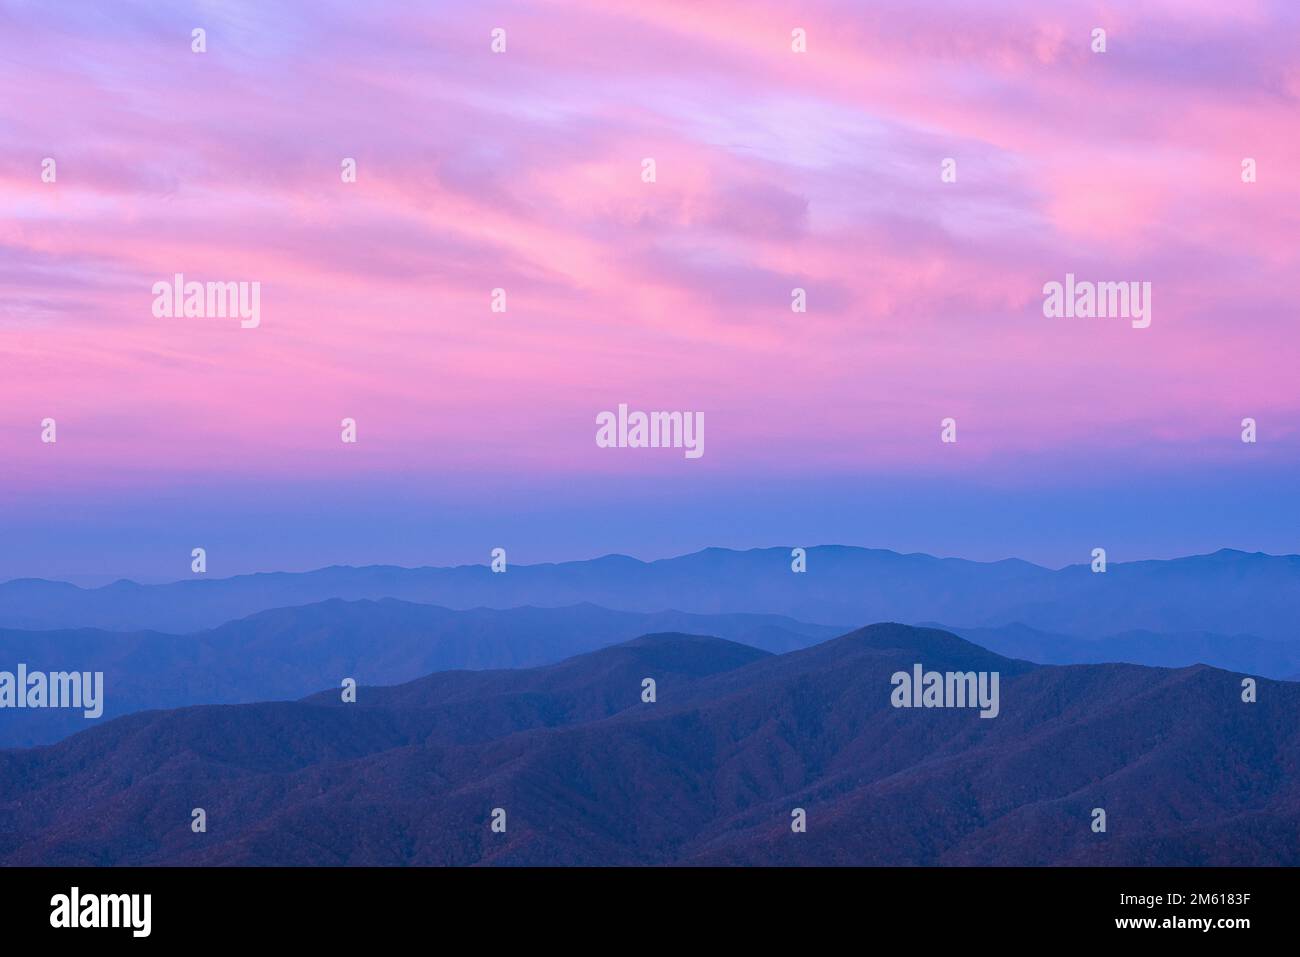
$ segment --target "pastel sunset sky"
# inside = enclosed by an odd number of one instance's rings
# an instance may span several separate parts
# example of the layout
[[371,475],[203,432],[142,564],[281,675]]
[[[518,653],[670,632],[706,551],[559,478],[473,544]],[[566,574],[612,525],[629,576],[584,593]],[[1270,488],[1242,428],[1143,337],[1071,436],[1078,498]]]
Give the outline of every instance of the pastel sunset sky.
[[[983,559],[1078,563],[1103,544],[1113,562],[1218,549],[1300,552],[1300,5],[1291,0],[739,2],[98,2],[0,2],[0,578],[186,578],[191,547],[205,546],[211,576],[336,564],[482,562],[499,545],[519,564],[623,553],[651,559],[711,546],[857,544]],[[707,452],[597,448],[595,416],[618,406],[703,412]],[[1150,281],[1153,321],[1044,318],[1042,285],[1070,273],[1087,280]],[[260,281],[262,322],[154,317],[152,285],[179,273],[194,281]],[[940,443],[940,419],[957,419],[958,443]],[[340,442],[342,418],[358,420],[358,443]],[[1241,442],[1241,419],[1258,420],[1258,443]],[[807,313],[790,311],[792,288],[807,289]],[[192,28],[207,30],[207,53],[191,53]],[[342,158],[357,159],[357,183],[341,182]],[[1107,30],[1107,53],[1091,52],[1093,27]],[[793,28],[807,30],[807,53],[791,52]],[[506,53],[490,50],[492,28],[507,30]],[[507,313],[488,309],[496,287],[507,290]],[[40,441],[44,418],[57,420],[57,443]],[[57,160],[57,182],[41,182],[43,158]],[[1244,157],[1256,160],[1258,182],[1241,181]],[[939,178],[946,157],[957,160],[956,183]],[[644,157],[656,160],[656,182],[641,181]]]

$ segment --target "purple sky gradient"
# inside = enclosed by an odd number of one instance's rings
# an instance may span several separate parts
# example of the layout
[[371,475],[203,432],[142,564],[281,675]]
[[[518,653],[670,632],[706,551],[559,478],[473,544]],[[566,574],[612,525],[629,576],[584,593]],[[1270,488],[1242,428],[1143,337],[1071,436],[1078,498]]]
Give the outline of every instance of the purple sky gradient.
[[[1133,2],[638,3],[621,10],[596,3],[0,4],[0,576],[184,578],[192,546],[208,547],[210,575],[342,563],[483,561],[500,544],[520,563],[621,552],[651,558],[716,545],[845,543],[1066,565],[1104,544],[1114,561],[1234,547],[1300,552],[1300,313],[1300,8],[1289,2]],[[619,405],[704,412],[707,454],[595,447],[595,415]],[[152,284],[180,271],[190,279],[262,282],[262,324],[152,317]],[[1065,276],[1153,283],[1153,323],[1043,317],[1042,285]],[[958,444],[938,442],[942,417],[958,419]],[[358,419],[359,443],[339,442],[342,417]],[[358,183],[339,182],[342,157],[358,159]],[[1259,420],[1258,444],[1239,441],[1244,416]],[[488,311],[493,287],[508,290],[508,313]],[[793,286],[807,288],[808,313],[789,311]],[[194,26],[208,30],[208,53],[189,52]],[[790,52],[792,28],[808,30],[808,53]],[[505,55],[488,49],[495,26],[509,31]],[[58,420],[58,443],[39,441],[44,417]],[[1095,26],[1108,30],[1108,53],[1088,49]],[[1258,161],[1258,183],[1241,182],[1242,157]],[[940,182],[942,158],[957,159],[958,182]],[[641,182],[641,158],[656,158],[658,182]],[[58,183],[40,182],[45,156],[57,159]]]

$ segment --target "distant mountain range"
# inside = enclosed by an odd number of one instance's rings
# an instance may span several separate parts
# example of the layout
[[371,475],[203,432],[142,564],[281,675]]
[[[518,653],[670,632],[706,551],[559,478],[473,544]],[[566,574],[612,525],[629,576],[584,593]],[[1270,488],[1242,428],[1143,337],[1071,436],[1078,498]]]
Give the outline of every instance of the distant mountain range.
[[[391,599],[351,601],[333,599],[312,605],[270,610],[189,635],[85,629],[46,631],[0,630],[0,670],[13,670],[20,661],[33,671],[103,671],[106,690],[102,720],[136,711],[197,705],[295,699],[348,677],[370,684],[397,684],[439,670],[520,668],[548,664],[648,633],[668,631],[711,634],[775,653],[804,648],[850,630],[770,615],[619,612],[588,604],[559,608],[478,609],[463,611]],[[947,629],[1002,655],[1048,664],[1123,662],[1171,667],[1202,663],[1259,676],[1290,679],[1300,667],[1300,643],[1272,642],[1244,635],[1130,633],[1096,640],[1053,634],[1016,624],[999,628]],[[0,748],[51,743],[91,726],[79,710],[0,710]]]
[[277,573],[143,585],[122,581],[93,590],[31,578],[0,583],[0,627],[23,629],[89,628],[183,632],[206,628],[269,609],[310,604],[334,598],[351,600],[392,598],[459,609],[567,606],[584,603],[651,614],[669,609],[699,614],[768,613],[828,625],[866,621],[955,622],[971,628],[996,628],[1012,624],[1084,638],[1098,638],[1126,632],[1244,634],[1271,641],[1298,641],[1296,608],[1300,608],[1300,555],[1274,556],[1229,550],[1166,561],[1111,562],[1105,574],[1093,574],[1087,564],[1052,570],[1018,560],[984,563],[853,547],[825,546],[808,548],[806,573],[792,573],[788,547],[735,551],[716,548],[651,563],[620,556],[557,564],[511,565],[506,573],[494,574],[485,565],[448,568],[332,567],[304,573]]
[[[775,652],[801,648],[847,630],[768,615],[695,615],[678,612],[639,613],[614,611],[590,605],[555,608],[479,609],[462,611],[389,599],[353,601],[331,600],[311,605],[270,610],[189,635],[85,629],[49,631],[0,630],[0,670],[13,671],[20,661],[32,671],[103,671],[105,687],[104,719],[141,710],[192,705],[296,699],[324,687],[338,686],[344,676],[370,684],[396,684],[436,671],[459,669],[500,669],[539,666],[656,631],[704,632]],[[0,710],[0,748],[51,743],[90,726],[80,710]]]
[[[1205,666],[1171,670],[1128,665],[1039,666],[1001,657],[946,632],[882,623],[779,656],[723,639],[672,634],[649,635],[537,669],[437,673],[397,687],[360,687],[356,704],[343,703],[333,680],[318,694],[297,702],[197,707],[119,717],[47,748],[0,752],[0,862],[8,864],[1165,864],[1300,864],[1300,685],[1259,680],[1257,703],[1242,702],[1240,677]],[[989,720],[966,708],[891,708],[891,675],[917,664],[938,671],[998,671],[1001,713]],[[207,833],[191,831],[191,810],[206,810]],[[506,834],[489,829],[493,808],[506,811]],[[806,810],[807,834],[790,830],[794,808]],[[644,677],[656,679],[657,702],[642,702]],[[1106,833],[1091,830],[1093,808],[1106,811]]]
[[1300,663],[1300,641],[1271,641],[1243,634],[1225,635],[1202,632],[1162,634],[1146,631],[1130,631],[1101,638],[1084,638],[1041,631],[1019,624],[993,628],[966,628],[934,624],[1000,654],[1044,664],[1084,664],[1120,662],[1162,667],[1183,667],[1195,664],[1205,664],[1231,671],[1283,680],[1297,680]]

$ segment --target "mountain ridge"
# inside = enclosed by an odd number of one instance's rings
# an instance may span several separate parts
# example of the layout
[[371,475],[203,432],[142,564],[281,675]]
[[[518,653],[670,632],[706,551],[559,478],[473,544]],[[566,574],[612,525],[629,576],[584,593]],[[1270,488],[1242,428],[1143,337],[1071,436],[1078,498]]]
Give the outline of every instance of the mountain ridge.
[[[48,631],[0,630],[0,670],[13,669],[19,661],[34,671],[103,671],[105,718],[140,710],[196,705],[297,699],[320,687],[336,686],[346,676],[362,682],[394,684],[434,671],[539,666],[655,631],[704,631],[739,640],[752,647],[781,652],[843,631],[778,616],[622,612],[588,603],[562,608],[477,609],[464,611],[388,598],[351,601],[332,599],[308,605],[268,609],[203,631],[182,635],[154,631],[116,632],[91,629]],[[88,726],[80,712],[68,710],[6,710],[0,713],[0,747],[49,743]]]
[[807,549],[807,572],[792,574],[788,548],[710,549],[650,562],[611,556],[588,561],[511,565],[503,575],[482,566],[330,566],[310,572],[270,572],[227,578],[198,578],[159,585],[123,584],[92,589],[28,579],[0,583],[0,626],[28,630],[83,627],[123,630],[196,631],[272,608],[311,604],[333,598],[351,600],[389,598],[455,608],[563,607],[585,602],[645,614],[674,608],[686,613],[763,613],[831,626],[853,621],[960,621],[971,627],[996,627],[1019,621],[1041,630],[1097,638],[1125,631],[1247,633],[1268,640],[1297,640],[1293,609],[1300,605],[1300,555],[1277,556],[1229,550],[1169,560],[1112,561],[1104,574],[1093,574],[1086,564],[1053,570],[1017,559],[981,562],[850,546],[814,546]]
[[[462,563],[451,565],[404,565],[381,563],[356,564],[338,563],[295,571],[275,570],[250,572],[221,577],[205,577],[202,581],[223,582],[267,576],[306,576],[318,573],[341,571],[400,571],[407,572],[488,569],[490,563]],[[959,562],[967,564],[993,566],[1007,564],[1026,566],[1051,572],[1088,567],[1088,562],[1070,563],[1056,568],[1013,556],[983,560],[951,556],[940,556],[918,551],[906,552],[885,548],[827,543],[804,547],[808,550],[830,551],[834,550],[891,555],[903,558],[923,558],[938,562]],[[621,553],[608,553],[590,558],[548,562],[521,563],[518,567],[545,568],[592,564],[613,560],[645,566],[691,558],[713,553],[745,554],[759,552],[781,552],[787,554],[793,546],[757,546],[745,549],[710,546],[695,551],[656,559],[643,559]],[[0,581],[0,588],[13,584],[36,583],[69,587],[81,591],[95,591],[123,585],[145,588],[191,583],[195,578],[178,578],[159,582],[145,583],[124,577],[102,585],[82,586],[63,579],[53,579],[36,576],[21,576]],[[1163,559],[1154,558],[1136,559],[1116,564],[1168,563],[1201,560],[1223,556],[1294,560],[1300,563],[1300,553],[1275,553],[1222,547],[1213,551]]]
[[[1159,849],[1161,863],[1300,864],[1300,686],[1260,679],[1258,703],[1242,703],[1239,677],[1213,668],[1159,669],[1133,665],[1040,666],[1003,658],[949,633],[882,622],[798,651],[775,656],[697,635],[627,642],[547,668],[428,676],[427,699],[402,706],[358,705],[317,701],[203,707],[128,716],[41,749],[0,752],[0,863],[224,864],[1141,864]],[[1001,673],[1001,711],[992,721],[964,708],[892,708],[890,675],[915,663],[941,671],[983,666]],[[644,656],[675,648],[699,675],[665,672]],[[657,703],[642,702],[640,675],[648,667],[660,676]],[[488,827],[492,807],[507,809],[508,833],[495,835]],[[190,832],[190,810],[199,805],[208,811],[208,832]],[[1091,831],[1091,808],[1107,808],[1108,832]],[[807,834],[790,832],[795,807],[807,809]],[[469,688],[459,701],[447,690],[465,681],[495,688]],[[558,670],[568,670],[563,689],[545,685]]]

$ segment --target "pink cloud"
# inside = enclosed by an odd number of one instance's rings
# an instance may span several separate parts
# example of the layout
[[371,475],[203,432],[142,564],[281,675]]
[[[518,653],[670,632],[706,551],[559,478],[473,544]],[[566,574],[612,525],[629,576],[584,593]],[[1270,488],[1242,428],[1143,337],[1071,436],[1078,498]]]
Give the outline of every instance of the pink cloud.
[[[706,470],[922,470],[936,468],[938,418],[957,414],[978,438],[963,461],[992,477],[1052,447],[1108,455],[1120,438],[1216,462],[1215,436],[1255,409],[1294,422],[1296,228],[1299,67],[1282,37],[1296,18],[1285,4],[1145,4],[1123,8],[1015,2],[977,13],[966,3],[885,6],[648,3],[617,12],[594,2],[422,11],[407,5],[326,5],[301,18],[241,5],[213,24],[206,56],[188,52],[189,17],[142,13],[93,28],[50,9],[5,24],[0,160],[0,276],[4,277],[0,443],[16,486],[177,480],[191,474],[359,474],[405,468],[431,477],[505,466],[557,474],[631,467],[596,454],[593,415],[620,402],[705,410],[711,425]],[[1040,286],[1066,273],[1154,282],[1153,328],[1042,318]],[[263,326],[152,318],[150,285],[178,271],[192,278],[263,282]],[[33,437],[44,415],[60,419],[59,472]],[[338,420],[357,416],[365,444],[341,450]],[[510,52],[493,57],[487,30],[507,25]],[[1110,52],[1088,52],[1089,30],[1105,21]],[[809,54],[790,53],[791,27],[808,29]],[[358,158],[359,182],[339,182],[341,157]],[[42,157],[58,158],[58,183],[39,182]],[[807,288],[809,313],[790,312],[791,287]],[[488,311],[492,288],[508,289],[508,314]],[[1259,160],[1259,182],[1240,182],[1241,157]],[[958,183],[939,182],[943,157],[958,159]],[[640,181],[645,156],[656,158],[658,182]]]

